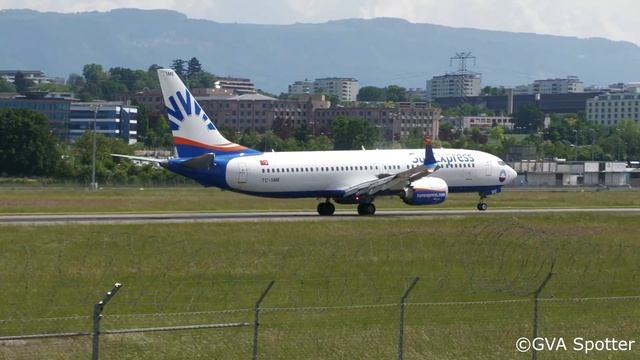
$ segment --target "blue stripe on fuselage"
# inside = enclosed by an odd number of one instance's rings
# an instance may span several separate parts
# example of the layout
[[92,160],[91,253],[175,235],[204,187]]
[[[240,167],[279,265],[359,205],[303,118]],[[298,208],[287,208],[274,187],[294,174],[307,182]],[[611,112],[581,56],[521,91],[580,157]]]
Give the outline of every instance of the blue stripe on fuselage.
[[192,145],[187,145],[179,144],[175,146],[178,154],[180,154],[181,158],[190,158],[199,156],[208,153],[214,153],[216,157],[221,156],[237,156],[241,154],[249,155],[253,155],[262,154],[259,151],[248,148],[241,150],[228,151],[224,151],[209,149]]

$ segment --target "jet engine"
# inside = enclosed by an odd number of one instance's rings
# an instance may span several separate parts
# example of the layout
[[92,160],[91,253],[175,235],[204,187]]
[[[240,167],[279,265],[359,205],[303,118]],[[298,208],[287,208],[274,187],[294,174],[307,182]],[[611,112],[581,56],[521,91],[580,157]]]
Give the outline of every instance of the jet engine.
[[446,200],[448,193],[448,186],[446,182],[440,178],[430,177],[425,177],[413,182],[402,191],[401,197],[406,204],[411,205],[433,205],[441,203]]

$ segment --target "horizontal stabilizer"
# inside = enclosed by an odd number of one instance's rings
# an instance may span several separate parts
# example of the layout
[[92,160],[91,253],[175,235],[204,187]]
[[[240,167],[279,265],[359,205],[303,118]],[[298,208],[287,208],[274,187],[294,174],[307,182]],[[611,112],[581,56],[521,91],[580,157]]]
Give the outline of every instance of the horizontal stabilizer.
[[198,170],[209,170],[213,164],[214,157],[216,156],[212,153],[208,153],[186,160],[180,163],[180,166]]
[[144,157],[132,156],[128,155],[116,154],[109,154],[112,156],[121,158],[125,158],[131,160],[144,162],[162,164],[167,163],[167,159]]

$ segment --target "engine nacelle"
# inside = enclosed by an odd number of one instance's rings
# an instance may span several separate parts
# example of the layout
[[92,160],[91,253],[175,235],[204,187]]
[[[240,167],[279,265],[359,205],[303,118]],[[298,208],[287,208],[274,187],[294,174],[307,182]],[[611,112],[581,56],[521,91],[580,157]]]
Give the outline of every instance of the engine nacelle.
[[440,178],[430,177],[424,177],[412,183],[404,189],[401,195],[404,202],[409,205],[433,205],[441,203],[446,200],[448,193],[448,186],[446,182]]

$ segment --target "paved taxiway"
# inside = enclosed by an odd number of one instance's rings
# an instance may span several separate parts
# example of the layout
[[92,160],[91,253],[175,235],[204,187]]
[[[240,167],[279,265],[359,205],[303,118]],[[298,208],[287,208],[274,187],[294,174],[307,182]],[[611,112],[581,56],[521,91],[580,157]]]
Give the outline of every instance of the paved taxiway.
[[[273,221],[314,221],[337,220],[350,220],[362,218],[353,211],[338,211],[332,216],[320,216],[313,212],[219,212],[197,213],[129,213],[93,214],[0,215],[0,224],[21,224],[25,225],[81,223],[94,224],[126,224],[159,223],[208,222],[250,222]],[[517,215],[540,214],[569,213],[599,213],[632,214],[640,215],[640,208],[544,208],[537,208],[533,209],[493,209],[483,212],[476,210],[380,210],[372,217],[364,218],[406,218],[459,217],[499,215]]]

